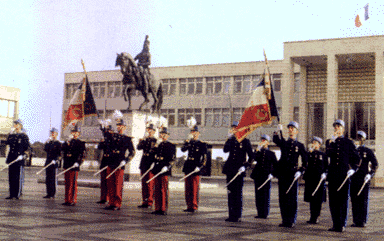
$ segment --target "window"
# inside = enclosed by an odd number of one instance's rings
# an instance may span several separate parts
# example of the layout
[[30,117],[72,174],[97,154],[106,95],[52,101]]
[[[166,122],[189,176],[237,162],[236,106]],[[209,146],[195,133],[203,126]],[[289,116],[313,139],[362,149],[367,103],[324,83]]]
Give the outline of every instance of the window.
[[299,122],[299,107],[294,107],[293,114],[293,119],[295,122]]
[[210,127],[229,127],[230,125],[230,109],[228,108],[206,108],[205,111],[205,126]]
[[169,88],[168,94],[171,95],[175,95],[176,93],[176,79],[170,79]]
[[230,85],[231,81],[231,77],[227,76],[225,78],[224,76],[223,85],[223,92],[224,94],[228,94],[229,92]]
[[185,109],[179,109],[178,112],[178,126],[185,126],[186,122]]
[[179,91],[180,91],[180,95],[185,95],[186,93],[187,84],[186,86],[187,80],[185,79],[179,79],[180,86]]
[[300,78],[300,73],[295,73],[294,76],[294,91],[295,93],[299,92]]
[[260,83],[261,79],[261,76],[259,75],[253,75],[252,78],[252,91],[254,91],[259,83]]
[[213,82],[214,78],[212,77],[207,77],[206,80],[206,94],[209,95],[213,94]]
[[215,80],[214,87],[214,93],[216,94],[220,94],[222,91],[222,77],[214,77],[214,82]]
[[203,90],[203,79],[201,78],[197,78],[196,81],[196,90],[195,94],[202,94]]
[[202,110],[197,108],[190,108],[186,109],[179,109],[178,112],[178,117],[179,123],[178,121],[178,126],[186,126],[186,121],[192,117],[192,116],[196,119],[197,125],[201,125],[202,116],[201,115]]
[[214,108],[213,111],[213,125],[214,127],[218,127],[221,126],[221,109],[219,108]]
[[161,111],[161,115],[165,117],[168,121],[168,125],[169,127],[171,126],[175,126],[176,121],[175,116],[175,110],[173,109],[162,109]]
[[236,94],[240,94],[242,89],[242,76],[235,76],[234,79],[234,86],[233,93]]
[[108,92],[107,97],[110,98],[117,98],[122,96],[122,83],[120,81],[116,81],[114,82],[108,82]]
[[107,96],[108,98],[112,98],[114,95],[114,84],[113,82],[109,82],[108,85],[108,90],[107,94],[108,92]]
[[71,99],[73,96],[75,92],[79,86],[79,84],[67,84],[66,87],[66,96],[65,94],[66,99]]
[[114,97],[117,98],[122,96],[122,84],[119,80],[119,82],[115,82],[115,88]]
[[242,93],[247,94],[245,93],[250,93],[251,91],[251,87],[252,81],[251,83],[252,76],[250,75],[246,75],[248,76],[244,76],[243,79],[243,88]]
[[91,83],[93,97],[95,98],[99,98],[99,83]]
[[205,111],[205,126],[207,127],[211,127],[213,123],[213,109],[211,108],[206,108]]
[[162,80],[163,86],[162,84],[163,92],[164,96],[169,95],[169,79],[164,79]]
[[276,91],[281,91],[281,74],[273,74],[272,77],[272,79],[274,86],[273,86],[275,91],[278,92]]
[[241,117],[243,113],[245,110],[245,108],[233,108],[233,121],[240,121],[241,119]]
[[100,82],[100,87],[99,98],[104,98],[105,96],[106,82]]

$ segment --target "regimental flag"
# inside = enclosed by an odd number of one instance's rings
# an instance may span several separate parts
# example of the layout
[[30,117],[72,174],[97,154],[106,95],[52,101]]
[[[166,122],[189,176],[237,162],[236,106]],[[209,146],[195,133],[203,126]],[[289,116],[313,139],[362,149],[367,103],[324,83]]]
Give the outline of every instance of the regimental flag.
[[369,4],[366,4],[362,10],[356,15],[355,20],[355,26],[357,27],[361,27],[365,21],[367,21],[369,18],[369,14],[368,7],[369,9]]
[[95,103],[89,83],[87,74],[82,83],[79,87],[75,92],[70,102],[64,121],[64,129],[69,126],[75,126],[77,122],[78,122],[89,116],[98,116],[98,114]]
[[264,51],[266,67],[264,74],[262,75],[262,79],[253,92],[249,100],[245,110],[237,127],[236,138],[239,143],[250,134],[258,127],[265,125],[271,124],[274,118],[279,119],[271,81],[267,58]]

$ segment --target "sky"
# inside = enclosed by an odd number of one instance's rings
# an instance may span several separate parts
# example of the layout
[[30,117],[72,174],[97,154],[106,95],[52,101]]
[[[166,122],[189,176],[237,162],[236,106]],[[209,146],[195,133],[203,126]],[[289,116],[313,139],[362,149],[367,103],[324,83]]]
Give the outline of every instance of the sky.
[[[59,1],[47,0],[2,0],[0,19],[0,85],[21,88],[20,115],[32,143],[36,141],[44,142],[48,137],[49,125],[60,129],[64,86],[64,73],[83,72],[81,61],[83,58],[87,71],[115,70],[116,53],[127,52],[134,56],[141,51],[145,35],[149,35],[153,67],[256,61],[263,60],[263,47],[266,52],[269,60],[278,60],[283,58],[283,43],[290,41],[367,36],[384,34],[384,5],[381,1],[367,2],[353,0],[345,1],[292,1],[288,0],[270,1],[248,1],[202,0],[187,1],[165,0],[116,0],[112,1],[98,0]],[[355,15],[369,2],[370,19],[359,29],[354,26]]]

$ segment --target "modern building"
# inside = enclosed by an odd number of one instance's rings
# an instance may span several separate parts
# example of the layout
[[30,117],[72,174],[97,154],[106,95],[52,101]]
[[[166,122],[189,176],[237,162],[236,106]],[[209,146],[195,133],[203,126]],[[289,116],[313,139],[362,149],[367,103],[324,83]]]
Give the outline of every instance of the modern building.
[[[328,139],[334,134],[332,124],[335,119],[343,119],[346,124],[346,134],[354,139],[357,130],[364,130],[368,136],[368,145],[375,149],[380,165],[375,180],[375,186],[384,186],[384,172],[382,167],[384,154],[384,86],[383,82],[384,60],[384,36],[363,37],[284,42],[284,59],[269,61],[269,66],[272,76],[272,81],[278,108],[281,118],[281,123],[285,126],[289,121],[294,120],[300,123],[299,140],[307,144],[313,135]],[[255,62],[231,63],[151,68],[151,72],[158,78],[162,80],[165,94],[161,114],[168,119],[172,141],[181,144],[187,137],[189,131],[185,124],[187,119],[194,115],[200,127],[201,139],[220,149],[226,140],[231,120],[239,120],[252,91],[259,81],[266,65],[263,61]],[[121,74],[119,69],[108,71],[88,72],[97,107],[102,116],[109,116],[116,108],[125,112],[127,105],[122,96]],[[63,107],[63,117],[73,93],[84,77],[84,73],[66,73]],[[264,133],[272,135],[276,128],[276,120],[272,125],[257,129],[250,137],[253,144],[257,142],[259,137]],[[98,124],[95,117],[84,121],[84,128],[91,130]],[[137,109],[143,99],[138,94],[133,103],[133,109]],[[83,137],[98,140],[94,131],[85,131],[90,134]]]

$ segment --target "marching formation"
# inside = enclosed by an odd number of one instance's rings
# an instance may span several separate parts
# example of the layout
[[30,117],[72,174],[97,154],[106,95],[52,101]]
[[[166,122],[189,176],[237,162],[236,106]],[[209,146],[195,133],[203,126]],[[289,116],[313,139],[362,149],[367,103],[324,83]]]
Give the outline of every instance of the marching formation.
[[[327,185],[329,204],[333,225],[328,231],[343,232],[347,224],[348,204],[350,198],[352,203],[353,222],[352,227],[365,227],[368,215],[370,181],[378,167],[378,163],[372,150],[365,146],[366,132],[357,131],[356,143],[345,136],[345,122],[337,119],[333,124],[335,134],[325,142],[325,152],[321,151],[324,140],[314,136],[308,150],[297,139],[299,123],[292,121],[287,125],[288,137],[284,137],[280,123],[272,139],[281,152],[281,158],[277,160],[275,153],[268,149],[272,138],[266,134],[262,135],[256,149],[252,149],[251,142],[245,137],[240,143],[236,138],[238,122],[233,122],[228,138],[224,145],[223,151],[229,154],[222,171],[226,176],[226,185],[228,192],[228,205],[229,217],[224,221],[240,223],[242,214],[242,191],[247,169],[252,169],[250,176],[254,181],[255,187],[256,218],[267,219],[269,214],[270,206],[271,180],[276,177],[278,181],[278,195],[282,221],[279,226],[290,228],[294,227],[297,220],[299,180],[301,176],[305,182],[304,201],[310,203],[310,216],[307,224],[318,224],[322,206],[327,199]],[[145,137],[138,141],[137,150],[144,151],[140,164],[142,191],[142,202],[139,208],[148,208],[155,207],[154,215],[166,215],[168,206],[168,184],[172,167],[176,160],[176,145],[168,141],[170,134],[167,128],[162,125],[158,127],[151,123],[146,125]],[[100,174],[100,200],[96,203],[107,204],[106,210],[120,210],[122,201],[125,165],[134,157],[136,152],[131,137],[125,136],[126,123],[121,119],[116,120],[117,132],[113,131],[110,121],[101,121],[101,129],[104,138],[96,147],[102,151],[100,170],[95,174]],[[70,138],[62,144],[57,139],[57,128],[50,129],[50,136],[44,146],[47,156],[44,168],[37,173],[46,170],[46,185],[47,195],[43,198],[54,199],[56,193],[57,177],[64,173],[65,183],[65,201],[62,205],[75,206],[77,201],[77,178],[85,153],[85,142],[79,140],[80,128],[76,126],[71,130]],[[185,186],[186,212],[194,213],[198,210],[199,198],[200,174],[206,163],[207,157],[207,144],[199,140],[200,131],[194,120],[186,122],[190,130],[189,138],[182,144],[181,151],[189,153],[183,167]],[[11,146],[6,162],[9,173],[9,196],[5,199],[19,199],[22,193],[25,153],[29,147],[29,138],[23,130],[23,123],[17,119],[12,130],[4,144]],[[64,171],[57,174],[58,167],[63,160]],[[159,128],[159,140],[154,136]]]

